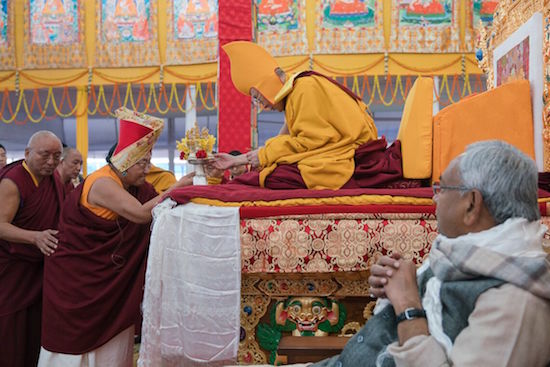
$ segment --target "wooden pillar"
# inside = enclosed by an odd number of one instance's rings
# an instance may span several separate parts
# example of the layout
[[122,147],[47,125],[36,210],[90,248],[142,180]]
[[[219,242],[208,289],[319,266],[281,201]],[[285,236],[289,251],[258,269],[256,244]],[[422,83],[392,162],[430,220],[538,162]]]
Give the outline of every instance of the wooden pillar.
[[88,94],[87,87],[83,86],[77,88],[77,106],[78,106],[76,114],[76,148],[80,151],[83,160],[82,171],[83,176],[86,177],[87,175],[87,167],[88,145],[88,115],[87,111],[88,105]]

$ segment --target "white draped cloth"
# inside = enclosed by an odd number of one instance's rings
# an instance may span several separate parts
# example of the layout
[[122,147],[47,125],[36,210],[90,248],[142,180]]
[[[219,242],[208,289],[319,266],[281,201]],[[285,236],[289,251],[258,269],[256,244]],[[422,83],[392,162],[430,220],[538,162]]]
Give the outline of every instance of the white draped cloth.
[[175,366],[215,366],[235,363],[238,351],[240,330],[240,221],[238,207],[217,207],[190,203],[177,206],[172,200],[166,200],[153,210],[154,219],[146,275],[143,304],[143,321],[141,345],[138,366],[142,367]]

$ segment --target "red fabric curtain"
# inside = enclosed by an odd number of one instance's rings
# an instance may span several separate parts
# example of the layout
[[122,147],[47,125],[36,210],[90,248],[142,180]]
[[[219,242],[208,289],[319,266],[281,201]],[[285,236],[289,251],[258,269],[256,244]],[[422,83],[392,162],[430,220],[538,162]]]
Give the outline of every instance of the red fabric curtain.
[[241,94],[234,86],[231,79],[229,58],[221,48],[224,44],[238,40],[252,41],[252,23],[251,4],[250,0],[219,1],[219,72],[218,91],[219,95],[218,106],[218,151],[223,152],[228,152],[235,149],[245,152],[249,150],[251,143],[251,129],[250,125],[251,105],[250,97]]

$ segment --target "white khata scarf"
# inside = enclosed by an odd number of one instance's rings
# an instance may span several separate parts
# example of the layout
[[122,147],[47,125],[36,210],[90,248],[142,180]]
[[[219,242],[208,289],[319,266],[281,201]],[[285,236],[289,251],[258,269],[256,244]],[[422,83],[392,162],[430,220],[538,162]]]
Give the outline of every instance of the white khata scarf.
[[482,232],[472,233],[455,238],[448,238],[439,234],[432,246],[428,260],[417,270],[417,277],[429,266],[432,270],[435,276],[428,281],[425,294],[422,300],[422,307],[426,310],[430,334],[441,344],[445,347],[447,355],[451,353],[452,343],[448,336],[443,332],[442,319],[442,307],[440,297],[440,290],[442,281],[466,280],[481,277],[493,278],[505,281],[545,299],[550,299],[550,264],[547,253],[542,249],[542,240],[547,228],[538,221],[530,222],[523,218],[511,218],[505,222]]

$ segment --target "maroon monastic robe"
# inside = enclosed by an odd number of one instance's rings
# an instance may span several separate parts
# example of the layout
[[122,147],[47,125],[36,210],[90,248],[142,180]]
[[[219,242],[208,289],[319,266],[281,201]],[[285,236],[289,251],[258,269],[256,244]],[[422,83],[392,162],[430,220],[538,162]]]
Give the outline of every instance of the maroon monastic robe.
[[[80,204],[83,185],[81,183],[65,200],[59,226],[59,245],[57,251],[45,262],[44,281],[42,345],[48,351],[69,354],[82,354],[93,350],[104,344],[119,333],[134,324],[140,322],[140,304],[143,295],[146,255],[150,237],[150,223],[137,224],[120,217],[116,220],[107,220],[99,217]],[[138,188],[132,186],[129,192],[143,204],[157,195],[153,187],[146,183]]]
[[63,197],[63,201],[75,188],[71,180],[66,183],[63,183],[63,182],[60,175],[58,170],[56,169],[54,172],[54,174],[59,181],[62,185]]
[[[35,245],[16,243],[0,240],[0,366],[36,366],[40,345],[40,328],[42,279],[43,271],[43,255]],[[21,160],[10,164],[0,171],[0,180],[10,179],[17,185],[20,196],[20,206],[12,222],[13,225],[26,230],[41,231],[48,229],[57,229],[62,194],[61,184],[52,176],[43,178],[36,188],[30,174],[23,166]]]

